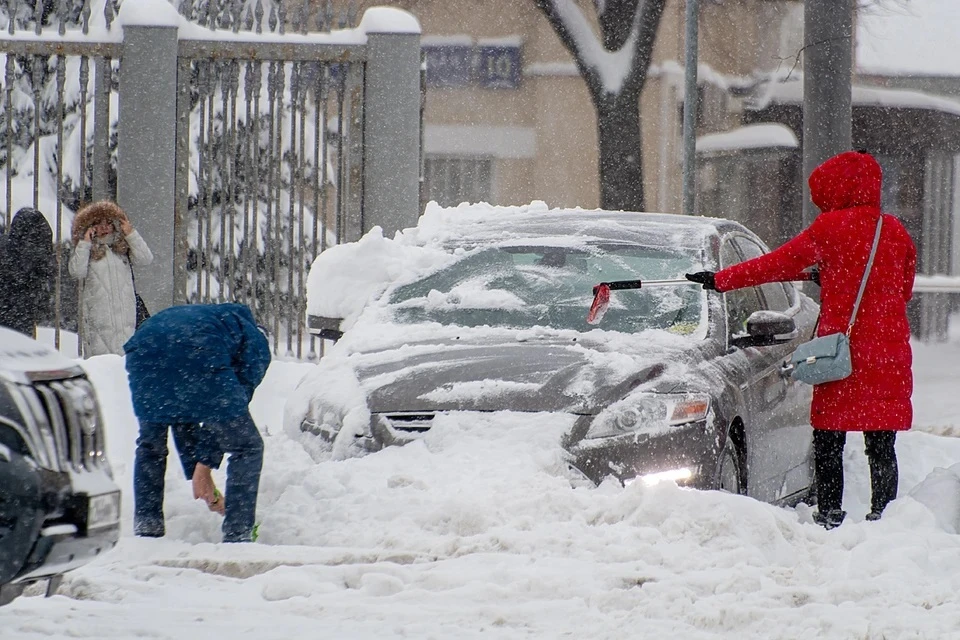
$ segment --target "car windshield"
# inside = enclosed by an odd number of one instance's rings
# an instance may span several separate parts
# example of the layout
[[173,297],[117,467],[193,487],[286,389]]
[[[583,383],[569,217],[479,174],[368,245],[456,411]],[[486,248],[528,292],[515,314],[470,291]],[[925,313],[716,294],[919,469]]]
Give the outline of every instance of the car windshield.
[[418,281],[398,287],[389,297],[389,306],[397,322],[408,324],[427,322],[473,327],[527,328],[536,326],[587,331],[596,328],[630,333],[651,329],[662,329],[684,335],[693,333],[701,324],[705,299],[699,286],[692,284],[612,291],[610,309],[596,327],[587,324],[586,319],[593,295],[592,287],[602,281],[682,279],[684,273],[700,269],[701,260],[696,250],[619,244],[595,244],[575,246],[500,246],[476,250],[461,260]]

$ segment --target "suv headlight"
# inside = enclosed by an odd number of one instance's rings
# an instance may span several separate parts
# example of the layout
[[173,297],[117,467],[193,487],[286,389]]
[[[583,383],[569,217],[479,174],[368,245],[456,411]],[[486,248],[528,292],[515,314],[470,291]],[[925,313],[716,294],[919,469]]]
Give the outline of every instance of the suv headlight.
[[60,383],[52,383],[51,387],[63,397],[70,399],[70,406],[65,409],[64,419],[69,426],[69,445],[73,446],[73,440],[77,439],[76,445],[79,449],[78,456],[72,453],[66,456],[65,462],[71,460],[76,471],[89,470],[102,466],[112,479],[112,470],[106,455],[105,430],[94,387],[87,379],[78,378]]
[[301,431],[319,436],[325,440],[332,442],[343,425],[343,416],[340,410],[332,407],[321,401],[314,399],[310,404],[310,409],[299,426]]
[[594,419],[585,435],[585,439],[605,438],[628,434],[656,435],[667,431],[672,427],[704,420],[707,415],[710,405],[709,396],[702,394],[641,394],[623,399],[613,404],[598,414]]

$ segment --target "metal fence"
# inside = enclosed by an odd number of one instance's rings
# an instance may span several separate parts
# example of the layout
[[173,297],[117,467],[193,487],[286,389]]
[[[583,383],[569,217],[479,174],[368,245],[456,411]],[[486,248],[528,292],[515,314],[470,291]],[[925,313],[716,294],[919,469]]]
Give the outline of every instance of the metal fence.
[[913,335],[919,340],[926,342],[943,342],[951,339],[951,324],[960,311],[960,276],[933,275],[917,274],[913,290],[914,297],[908,309]]
[[[66,265],[71,248],[70,229],[73,214],[82,202],[113,197],[111,160],[111,133],[108,126],[94,127],[94,121],[111,121],[111,94],[116,62],[121,50],[119,43],[88,38],[91,15],[89,1],[77,8],[61,2],[53,13],[44,3],[7,2],[0,6],[7,24],[0,42],[3,70],[2,108],[0,115],[0,167],[3,171],[3,227],[8,228],[15,212],[24,206],[43,210],[54,231],[55,278],[52,284],[50,314],[45,322],[55,327],[54,342],[59,348],[62,328],[76,331],[79,323],[78,284],[67,276]],[[108,34],[113,28],[117,4],[107,0],[100,22]],[[68,28],[82,38],[61,40],[54,45],[41,39],[45,27],[65,36]]]
[[316,356],[316,344],[305,331],[306,273],[318,253],[330,245],[359,237],[362,185],[363,66],[361,48],[323,48],[291,45],[251,49],[242,43],[192,40],[180,42],[178,81],[183,99],[178,157],[184,155],[197,163],[178,184],[178,201],[187,203],[187,215],[178,219],[175,294],[179,302],[241,301],[247,304],[272,330],[281,352],[298,357]]
[[389,232],[414,223],[418,214],[421,122],[419,34],[329,32],[332,27],[344,28],[355,20],[353,9],[335,15],[331,3],[291,0],[174,1],[184,19],[179,26],[122,25],[122,2],[104,0],[102,12],[91,13],[91,0],[0,0],[0,21],[10,15],[0,39],[4,83],[0,95],[0,164],[4,227],[21,206],[43,210],[54,229],[56,269],[51,318],[57,347],[61,347],[61,330],[76,331],[81,327],[76,283],[66,275],[72,216],[85,202],[115,199],[129,214],[155,254],[154,265],[137,273],[137,287],[153,311],[173,303],[238,301],[248,304],[262,323],[273,329],[275,352],[303,358],[319,356],[319,346],[305,330],[306,274],[315,256],[330,244],[355,239],[376,224]]

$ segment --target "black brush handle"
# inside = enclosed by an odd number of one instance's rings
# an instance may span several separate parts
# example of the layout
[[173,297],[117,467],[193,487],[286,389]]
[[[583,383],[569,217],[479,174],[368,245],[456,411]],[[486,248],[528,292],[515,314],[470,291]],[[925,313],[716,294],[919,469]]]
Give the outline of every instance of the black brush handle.
[[636,280],[625,280],[602,283],[607,285],[612,290],[638,289],[642,287],[642,281],[638,279]]

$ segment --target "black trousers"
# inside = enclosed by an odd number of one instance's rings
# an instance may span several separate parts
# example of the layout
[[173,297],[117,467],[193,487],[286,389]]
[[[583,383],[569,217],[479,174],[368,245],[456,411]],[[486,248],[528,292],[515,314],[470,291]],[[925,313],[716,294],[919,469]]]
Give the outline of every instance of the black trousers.
[[[815,429],[813,438],[815,461],[816,487],[819,510],[823,512],[841,508],[844,481],[842,456],[846,438],[846,432]],[[863,431],[866,455],[868,459],[871,481],[871,511],[881,512],[896,497],[898,485],[898,467],[895,448],[896,431],[889,430]]]

